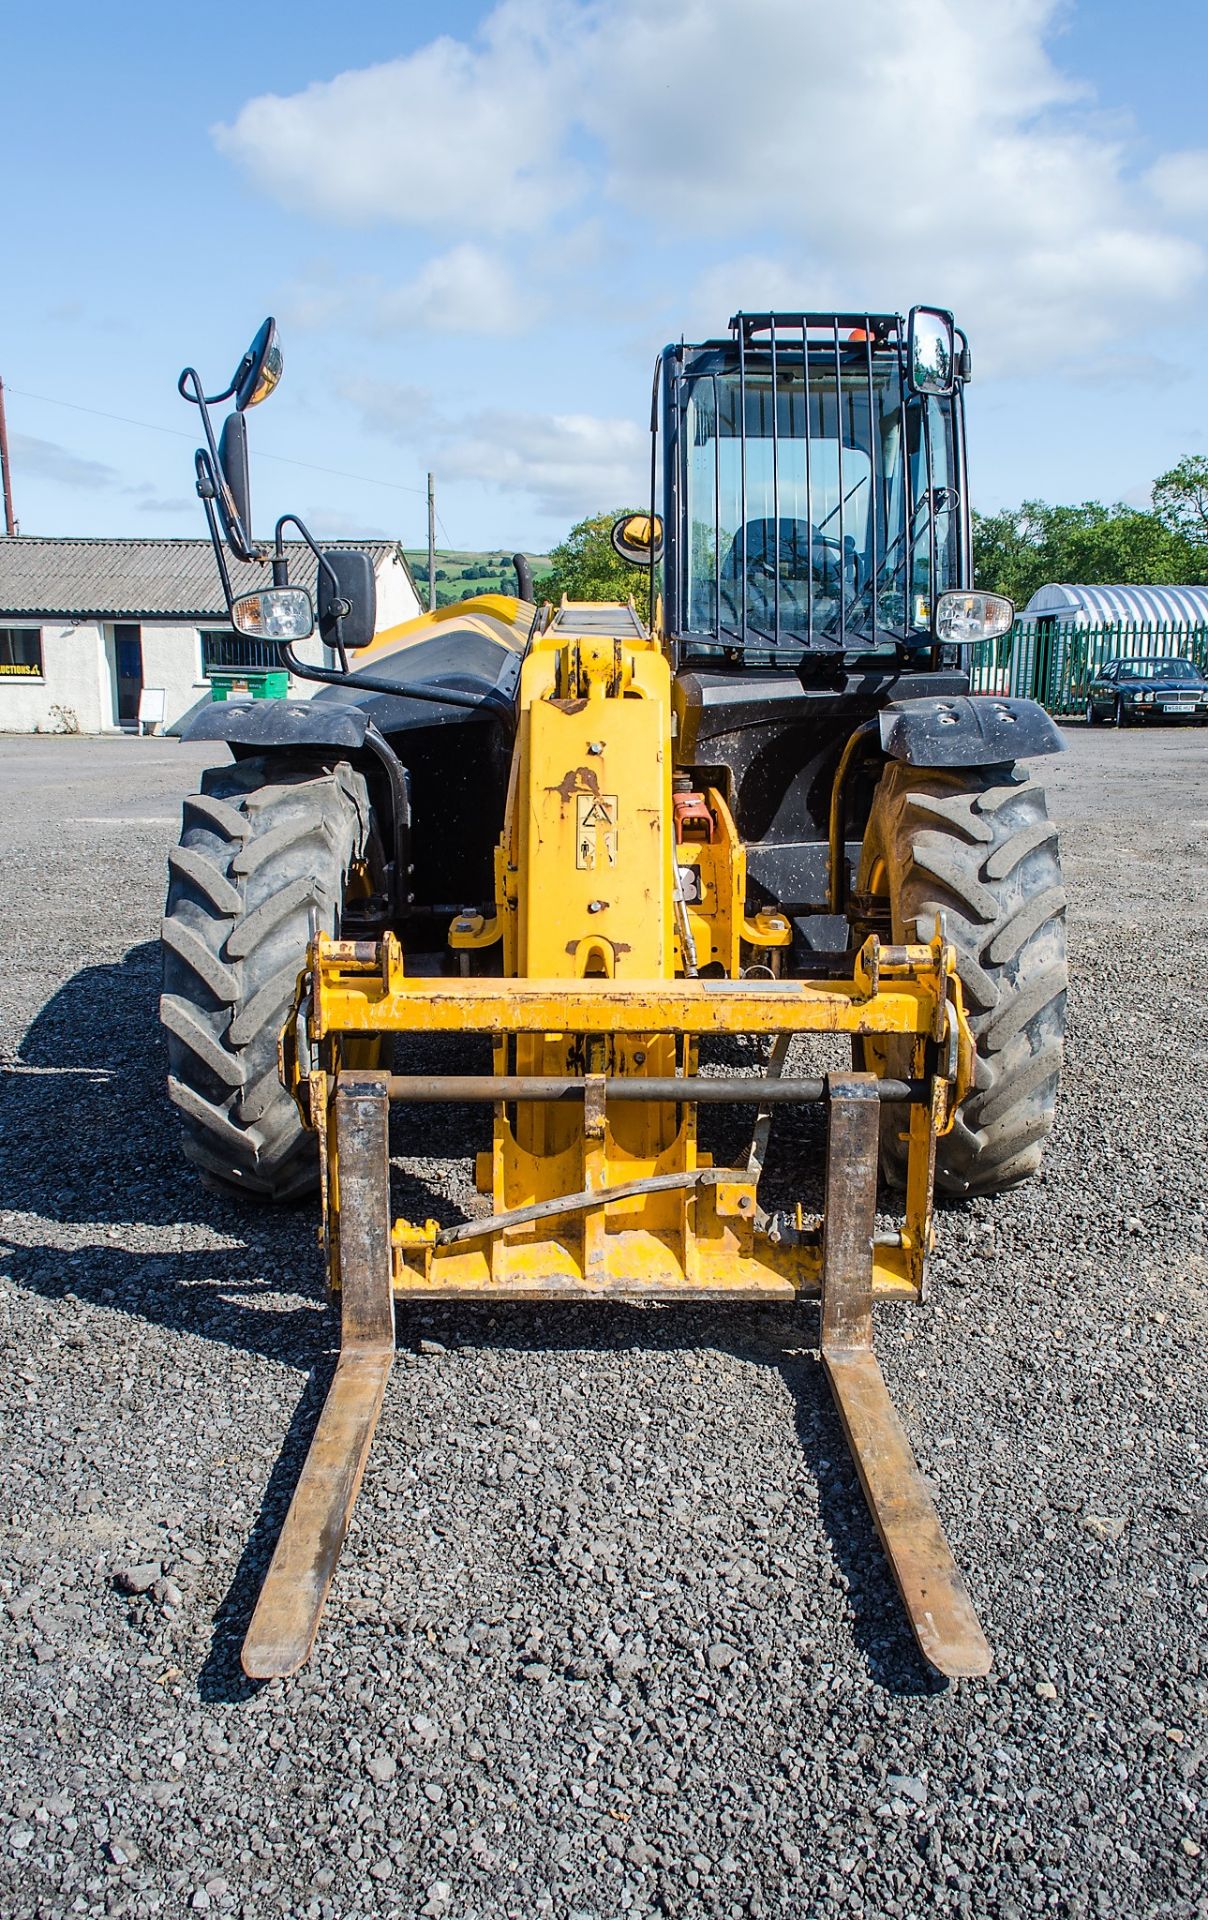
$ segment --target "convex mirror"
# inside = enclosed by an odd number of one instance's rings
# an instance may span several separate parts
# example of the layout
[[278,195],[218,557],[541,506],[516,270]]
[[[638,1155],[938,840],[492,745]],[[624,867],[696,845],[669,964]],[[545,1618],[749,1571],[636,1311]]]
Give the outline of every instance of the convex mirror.
[[909,386],[917,394],[949,394],[953,391],[955,368],[953,315],[948,311],[918,306],[910,309],[907,344],[907,367]]
[[235,372],[231,384],[237,411],[242,414],[247,408],[260,404],[276,389],[283,371],[283,358],[277,338],[275,321],[271,316],[265,319]]
[[663,528],[661,517],[640,513],[629,513],[618,517],[611,529],[611,544],[621,558],[634,565],[646,566],[661,559],[663,550]]

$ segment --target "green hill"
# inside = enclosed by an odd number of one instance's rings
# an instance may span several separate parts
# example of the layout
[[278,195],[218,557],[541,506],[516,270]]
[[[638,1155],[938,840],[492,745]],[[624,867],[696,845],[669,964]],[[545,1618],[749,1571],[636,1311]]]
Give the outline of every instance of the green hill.
[[[448,550],[436,549],[435,560],[437,606],[445,606],[473,595],[492,592],[516,593],[516,581],[511,552],[503,549],[483,550]],[[427,549],[402,549],[420,591],[421,602],[425,604],[428,581]],[[549,570],[549,555],[528,554],[535,578]]]

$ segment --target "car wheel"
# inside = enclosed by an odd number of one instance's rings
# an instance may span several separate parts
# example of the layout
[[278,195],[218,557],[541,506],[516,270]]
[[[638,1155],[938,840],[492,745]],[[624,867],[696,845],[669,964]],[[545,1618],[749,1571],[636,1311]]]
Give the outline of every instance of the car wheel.
[[1122,728],[1129,724],[1124,702],[1122,697],[1118,696],[1115,705],[1114,723],[1117,728]]
[[1097,726],[1100,722],[1100,717],[1095,707],[1093,699],[1088,698],[1086,705],[1086,712],[1085,716],[1087,725],[1091,727]]

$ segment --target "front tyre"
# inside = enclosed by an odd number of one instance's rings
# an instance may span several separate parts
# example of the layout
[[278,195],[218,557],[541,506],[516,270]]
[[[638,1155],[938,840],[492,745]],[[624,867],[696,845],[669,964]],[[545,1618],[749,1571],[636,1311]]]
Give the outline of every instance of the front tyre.
[[200,793],[185,799],[180,844],[169,857],[170,880],[162,934],[164,968],[161,1017],[167,1035],[169,1095],[182,1117],[185,1155],[212,1181],[252,1196],[291,1202],[315,1187],[318,1148],[278,1075],[277,1042],[295,993],[313,926],[336,935],[345,897],[374,861],[376,843],[366,782],[347,762],[329,766],[268,756],[205,772]]
[[[878,784],[863,844],[858,888],[888,905],[894,941],[930,941],[941,913],[956,954],[967,1016],[976,1042],[975,1082],[949,1133],[937,1141],[936,1187],[958,1197],[996,1193],[1036,1174],[1054,1117],[1063,1052],[1067,982],[1064,896],[1055,828],[1048,818],[1043,789],[1015,765],[949,770],[919,769],[895,762],[887,766]],[[903,1110],[883,1107],[882,1167],[892,1184],[904,1184]],[[909,1073],[909,1042],[890,1040],[867,1048],[868,1065],[895,1078]]]

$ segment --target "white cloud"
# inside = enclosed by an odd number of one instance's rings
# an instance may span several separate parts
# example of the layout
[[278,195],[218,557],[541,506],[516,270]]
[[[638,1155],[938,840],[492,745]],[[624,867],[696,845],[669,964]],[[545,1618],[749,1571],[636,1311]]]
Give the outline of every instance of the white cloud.
[[316,539],[329,542],[344,539],[391,539],[397,537],[378,525],[367,522],[363,515],[351,514],[339,508],[323,505],[311,505],[302,516]]
[[409,332],[490,336],[512,335],[523,331],[539,312],[539,297],[521,289],[508,262],[500,254],[467,242],[428,259],[408,281],[388,288],[377,275],[345,275],[326,280],[321,269],[284,290],[278,308],[287,325],[301,329],[356,328],[380,335]]
[[[1088,89],[1057,68],[1048,51],[1066,0],[767,0],[608,0],[501,0],[471,41],[442,36],[409,56],[246,105],[218,143],[280,201],[329,219],[455,229],[461,241],[382,302],[400,324],[469,331],[497,266],[478,243],[504,232],[528,236],[538,278],[557,279],[548,246],[573,247],[573,221],[591,221],[623,242],[613,277],[640,297],[651,291],[635,241],[654,242],[672,265],[659,290],[676,287],[683,252],[695,250],[700,266],[678,294],[677,326],[713,296],[719,304],[701,323],[716,331],[734,307],[790,297],[792,304],[903,307],[918,299],[951,303],[974,338],[980,371],[1029,372],[1103,351],[1196,293],[1208,263],[1199,216],[1208,204],[1208,151],[1169,153],[1135,181],[1124,131],[1096,114]],[[517,331],[536,316],[505,277],[496,283],[495,331]]]
[[372,307],[374,329],[383,332],[413,329],[456,334],[510,334],[522,331],[532,312],[531,304],[525,301],[505,260],[471,243],[464,243],[428,261],[410,282],[381,294]]
[[492,410],[456,426],[441,457],[441,472],[451,478],[472,479],[505,491],[530,494],[542,513],[575,519],[602,507],[638,504],[649,496],[649,434],[632,421],[584,415],[548,415]]
[[551,83],[565,11],[559,0],[504,0],[486,19],[474,44],[443,35],[409,56],[321,81],[292,96],[264,95],[247,102],[232,124],[213,129],[218,147],[245,167],[256,184],[287,205],[352,225],[384,221],[437,229],[513,230],[537,227],[567,202],[576,186],[561,150],[567,118]]
[[646,500],[649,492],[649,434],[636,421],[581,414],[550,414],[494,409],[461,416],[438,413],[427,391],[385,381],[363,380],[344,384],[343,396],[358,408],[365,428],[410,448],[435,467],[441,480],[470,481],[505,492],[529,495],[542,513],[563,518]]
[[422,448],[429,444],[441,428],[431,393],[425,388],[372,378],[342,380],[338,388],[339,395],[356,408],[369,431],[381,434],[397,443]]
[[22,433],[13,433],[10,437],[12,460],[15,472],[44,479],[64,486],[92,491],[111,488],[120,485],[120,477],[116,470],[104,463],[80,456],[60,444]]
[[1208,148],[1174,153],[1161,158],[1146,175],[1146,183],[1163,209],[1174,216],[1201,219],[1208,214]]

